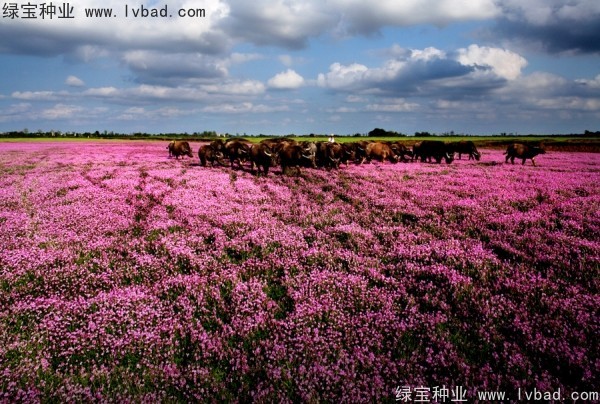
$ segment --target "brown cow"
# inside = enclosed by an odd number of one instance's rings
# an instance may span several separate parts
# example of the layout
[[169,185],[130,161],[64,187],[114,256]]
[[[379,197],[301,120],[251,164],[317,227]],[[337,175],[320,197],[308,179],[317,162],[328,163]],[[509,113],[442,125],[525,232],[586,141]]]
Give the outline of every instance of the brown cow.
[[282,170],[282,174],[286,174],[286,169],[293,167],[296,167],[298,176],[300,173],[300,166],[304,166],[311,161],[312,156],[307,153],[303,146],[298,143],[294,142],[288,142],[283,145],[279,151],[278,156]]
[[167,147],[169,151],[169,157],[175,156],[177,160],[180,156],[186,155],[190,157],[193,157],[192,151],[188,142],[186,141],[171,141]]
[[264,144],[268,146],[271,150],[277,153],[278,153],[281,148],[286,144],[291,143],[295,143],[296,141],[292,139],[284,137],[279,137],[275,138],[268,138],[260,141],[260,144]]
[[398,157],[393,151],[389,144],[381,142],[374,142],[368,144],[366,148],[366,157],[369,162],[373,159],[383,162],[387,160],[394,163],[398,163]]
[[546,152],[542,147],[538,146],[533,146],[520,143],[513,143],[508,146],[506,152],[502,154],[506,154],[505,164],[510,159],[513,165],[516,157],[522,159],[522,164],[525,164],[526,159],[531,159],[534,167],[536,166],[535,157],[540,154],[545,154]]

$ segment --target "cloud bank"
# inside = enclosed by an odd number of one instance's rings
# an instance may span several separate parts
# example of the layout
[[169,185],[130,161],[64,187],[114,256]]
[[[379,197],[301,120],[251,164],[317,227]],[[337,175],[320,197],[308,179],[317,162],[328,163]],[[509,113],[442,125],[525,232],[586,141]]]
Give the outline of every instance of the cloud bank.
[[[300,2],[280,0],[261,0],[250,2],[239,0],[205,0],[200,3],[184,0],[170,0],[166,3],[173,14],[179,9],[201,7],[207,12],[204,18],[178,18],[124,18],[124,3],[116,0],[80,0],[75,6],[73,19],[33,20],[29,21],[3,18],[0,27],[0,51],[23,54],[48,55],[68,54],[73,57],[86,59],[112,51],[148,50],[173,53],[196,52],[215,55],[225,53],[236,43],[248,43],[294,49],[306,47],[310,39],[325,35],[370,35],[388,27],[401,27],[427,24],[442,26],[465,21],[496,21],[492,33],[508,39],[536,40],[552,51],[598,52],[599,48],[600,24],[600,3],[594,0],[534,0],[526,2],[514,0],[434,0],[408,1],[384,0],[372,3],[355,0],[307,0]],[[85,8],[112,9],[117,16],[113,18],[85,17]]]
[[[124,3],[117,1],[82,0],[74,4],[75,19],[0,19],[0,56],[13,60],[35,58],[40,61],[39,77],[46,75],[44,61],[59,60],[70,69],[51,84],[6,85],[0,92],[0,122],[19,122],[19,110],[24,120],[61,122],[106,121],[113,118],[142,125],[151,117],[182,120],[187,117],[210,123],[213,115],[230,117],[226,125],[235,126],[255,122],[276,128],[306,128],[324,121],[351,127],[397,121],[418,127],[419,122],[433,122],[440,126],[448,122],[504,123],[514,121],[526,125],[557,118],[569,122],[600,122],[600,70],[576,78],[532,67],[537,55],[568,58],[573,55],[598,56],[600,44],[600,2],[591,0],[534,0],[527,2],[512,0],[384,0],[370,4],[356,0],[259,0],[252,2],[237,0],[167,0],[170,11],[202,7],[207,12],[203,18],[124,18]],[[415,39],[415,31],[439,30],[445,36],[465,22],[476,27],[451,40],[440,39],[437,44]],[[110,18],[86,18],[85,8],[112,9],[118,16]],[[364,47],[346,55],[336,48],[350,42]],[[250,119],[250,114],[274,114],[268,118]],[[110,71],[112,79],[95,78]],[[411,42],[400,33],[411,32]]]

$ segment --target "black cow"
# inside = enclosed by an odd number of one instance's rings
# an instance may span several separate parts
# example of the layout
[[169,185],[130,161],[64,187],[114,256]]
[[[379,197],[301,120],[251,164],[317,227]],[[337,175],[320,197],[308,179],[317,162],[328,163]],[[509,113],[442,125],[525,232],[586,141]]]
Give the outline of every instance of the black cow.
[[367,147],[370,143],[374,143],[371,141],[366,141],[362,140],[364,141],[359,141],[355,142],[355,157],[357,164],[362,164],[367,158]]
[[347,167],[348,166],[350,161],[356,161],[356,154],[357,156],[356,150],[357,146],[356,143],[352,142],[347,142],[349,143],[343,143],[341,144],[342,148],[341,163],[345,163]]
[[312,168],[317,168],[317,146],[314,142],[310,141],[304,141],[299,143],[303,147],[303,156],[311,156],[307,159],[305,159],[304,166]]
[[393,142],[384,142],[389,145],[393,152],[395,154],[399,161],[406,162],[410,160],[406,157],[408,156],[411,160],[413,156],[413,152],[407,148],[403,142],[399,141],[395,141]]
[[200,162],[202,166],[206,167],[208,161],[212,165],[210,166],[214,167],[216,163],[222,164],[221,160],[223,159],[223,152],[216,150],[214,146],[210,144],[208,144],[200,147],[198,151],[198,155]]
[[416,142],[412,147],[412,160],[420,159],[421,157],[421,146],[422,142],[420,141],[418,142]]
[[277,154],[270,149],[266,144],[254,144],[250,146],[249,154],[249,158],[251,165],[251,171],[254,172],[254,167],[256,166],[260,176],[261,170],[261,166],[266,177],[268,173],[269,168],[277,164]]
[[242,168],[242,163],[246,161],[249,157],[250,148],[250,144],[248,141],[241,139],[234,139],[226,141],[223,147],[223,154],[230,160],[231,168],[234,168],[234,161],[237,161],[239,168]]
[[210,141],[210,145],[215,151],[222,152],[223,154],[225,147],[225,141],[221,139],[216,139],[211,142]]
[[450,143],[451,149],[452,147],[453,152],[458,153],[459,159],[462,159],[462,154],[469,154],[469,160],[474,159],[478,161],[480,160],[481,156],[476,147],[473,141],[459,141]]
[[413,146],[413,155],[421,158],[421,162],[425,162],[429,158],[434,158],[439,165],[444,158],[446,162],[449,165],[454,159],[454,153],[451,146],[442,141],[430,140],[425,140],[419,143],[421,144]]
[[339,168],[341,157],[343,153],[342,147],[339,143],[331,142],[325,142],[321,141],[316,143],[316,163],[319,167],[332,168]]

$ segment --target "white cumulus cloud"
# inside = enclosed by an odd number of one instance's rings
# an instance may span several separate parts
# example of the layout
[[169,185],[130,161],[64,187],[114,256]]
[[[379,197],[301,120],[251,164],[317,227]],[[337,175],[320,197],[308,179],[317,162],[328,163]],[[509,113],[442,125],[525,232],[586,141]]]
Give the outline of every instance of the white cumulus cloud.
[[52,120],[65,119],[71,118],[75,116],[83,110],[81,106],[61,104],[57,104],[52,107],[46,109],[42,111],[42,117],[46,119]]
[[268,86],[275,89],[295,89],[299,88],[304,85],[305,81],[304,78],[292,69],[287,69],[286,71],[278,74],[268,80]]
[[411,50],[411,58],[415,60],[419,60],[428,61],[434,59],[442,59],[446,57],[446,53],[436,48],[432,47],[429,47],[422,50],[415,49]]
[[351,86],[362,80],[369,70],[367,66],[361,64],[355,63],[348,65],[343,65],[339,63],[333,63],[330,67],[329,73],[319,73],[317,81],[318,85],[322,87],[337,88],[343,88]]
[[16,91],[11,94],[12,98],[20,100],[29,101],[56,101],[66,97],[69,95],[68,93],[63,91],[59,92],[49,91]]
[[522,69],[527,66],[527,60],[518,54],[504,49],[487,47],[483,47],[473,44],[467,48],[458,50],[458,61],[462,64],[468,66],[482,66],[489,67],[497,75],[508,80],[513,80],[520,76]]
[[72,87],[82,87],[85,85],[84,81],[77,77],[72,75],[69,75],[65,81],[65,84]]
[[600,89],[600,74],[593,79],[580,79],[576,80],[577,83],[584,86],[588,86],[589,88],[596,89]]

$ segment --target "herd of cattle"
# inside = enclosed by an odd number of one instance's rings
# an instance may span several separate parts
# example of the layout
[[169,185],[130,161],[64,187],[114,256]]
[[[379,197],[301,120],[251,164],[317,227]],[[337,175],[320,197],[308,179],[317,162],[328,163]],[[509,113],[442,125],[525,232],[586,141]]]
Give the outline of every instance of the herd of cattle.
[[[283,174],[287,170],[294,169],[300,172],[300,167],[318,168],[339,168],[340,164],[359,163],[375,160],[381,162],[388,161],[394,163],[418,160],[422,162],[435,160],[439,165],[443,160],[450,165],[457,153],[460,160],[465,153],[469,159],[480,160],[481,155],[472,141],[447,142],[432,140],[426,140],[415,143],[410,150],[402,142],[378,141],[360,141],[347,143],[299,141],[287,138],[276,138],[266,139],[258,143],[252,143],[244,139],[236,139],[225,140],[218,139],[199,147],[198,154],[201,166],[225,165],[224,161],[229,160],[232,169],[236,163],[240,169],[245,162],[249,162],[251,171],[267,175],[270,167],[280,166]],[[510,159],[514,165],[515,158],[521,159],[524,165],[527,158],[531,160],[535,167],[535,156],[546,153],[543,148],[519,143],[514,143],[509,145],[505,153],[507,163]],[[171,141],[167,147],[170,157],[188,156],[193,158],[192,149],[187,141]]]

